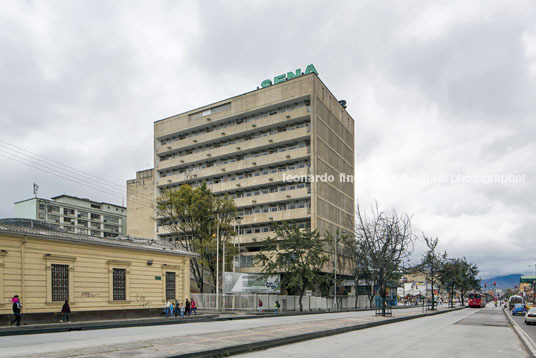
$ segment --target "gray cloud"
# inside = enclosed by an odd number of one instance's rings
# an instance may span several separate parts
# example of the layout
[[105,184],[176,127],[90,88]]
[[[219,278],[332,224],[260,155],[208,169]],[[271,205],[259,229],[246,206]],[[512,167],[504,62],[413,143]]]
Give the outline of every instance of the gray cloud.
[[[356,124],[357,195],[362,206],[368,206],[376,200],[384,207],[396,207],[413,215],[416,230],[440,237],[442,247],[452,256],[464,256],[481,266],[483,275],[530,271],[532,244],[529,236],[535,225],[534,167],[536,46],[535,7],[531,1],[409,2],[240,1],[227,3],[159,1],[23,2],[5,2],[0,17],[0,139],[123,185],[138,170],[152,166],[153,121],[256,88],[263,79],[314,63],[324,81],[337,97],[346,99]],[[121,195],[111,196],[29,168],[0,156],[2,171],[0,195],[0,217],[12,216],[14,201],[31,197],[31,184],[37,179],[44,197],[65,193],[121,203]],[[527,182],[515,184],[442,183],[384,180],[388,175],[401,174],[526,174]]]

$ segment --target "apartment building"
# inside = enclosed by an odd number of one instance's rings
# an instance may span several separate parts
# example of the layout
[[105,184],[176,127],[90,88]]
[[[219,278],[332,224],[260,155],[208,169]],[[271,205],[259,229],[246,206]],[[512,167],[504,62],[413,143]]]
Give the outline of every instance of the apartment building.
[[109,203],[92,201],[88,199],[67,195],[60,195],[51,198],[51,200],[40,198],[33,198],[21,201],[15,203],[15,217],[30,219],[46,222],[50,227],[72,233],[102,237],[115,237],[121,235],[126,235],[126,207],[116,205]]
[[[273,234],[274,223],[291,222],[305,229],[315,229],[322,233],[340,231],[352,232],[354,224],[354,121],[345,108],[327,88],[315,73],[293,76],[288,75],[282,83],[280,75],[274,85],[263,83],[263,88],[154,122],[155,150],[154,184],[156,197],[163,189],[173,189],[187,183],[195,187],[205,181],[216,195],[228,195],[234,200],[239,212],[237,224],[241,249],[240,266],[242,272],[258,272],[259,268],[254,266],[253,257],[262,247],[262,240]],[[156,226],[156,237],[166,238],[165,218],[158,218]]]

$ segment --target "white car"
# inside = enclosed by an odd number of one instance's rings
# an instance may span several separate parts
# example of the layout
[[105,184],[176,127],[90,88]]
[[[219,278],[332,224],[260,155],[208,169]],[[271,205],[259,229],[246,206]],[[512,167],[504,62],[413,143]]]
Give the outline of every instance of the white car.
[[525,315],[525,324],[529,324],[536,323],[536,308],[532,308],[528,310]]

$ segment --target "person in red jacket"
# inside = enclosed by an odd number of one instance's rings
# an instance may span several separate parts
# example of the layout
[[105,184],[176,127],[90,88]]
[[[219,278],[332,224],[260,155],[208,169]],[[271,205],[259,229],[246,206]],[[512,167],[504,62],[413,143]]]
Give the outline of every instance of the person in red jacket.
[[71,310],[67,300],[65,300],[65,302],[63,306],[62,307],[61,313],[63,313],[63,316],[61,320],[59,321],[63,323],[64,321],[69,322],[70,322],[70,316]]
[[191,305],[190,303],[191,310],[194,314],[195,315],[196,315],[197,309],[195,300],[192,297],[191,299]]

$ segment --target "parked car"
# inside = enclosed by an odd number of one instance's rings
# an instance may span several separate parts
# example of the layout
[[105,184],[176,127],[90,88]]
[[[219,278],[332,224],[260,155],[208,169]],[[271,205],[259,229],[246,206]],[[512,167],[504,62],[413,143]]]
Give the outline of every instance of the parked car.
[[530,310],[530,309],[535,307],[535,304],[532,302],[526,302],[525,305],[526,309],[529,310]]
[[532,308],[528,310],[525,315],[525,324],[529,324],[536,323],[536,308]]
[[513,309],[512,311],[512,315],[524,315],[526,312],[526,308],[524,304],[522,303],[518,303],[520,304],[515,304]]

